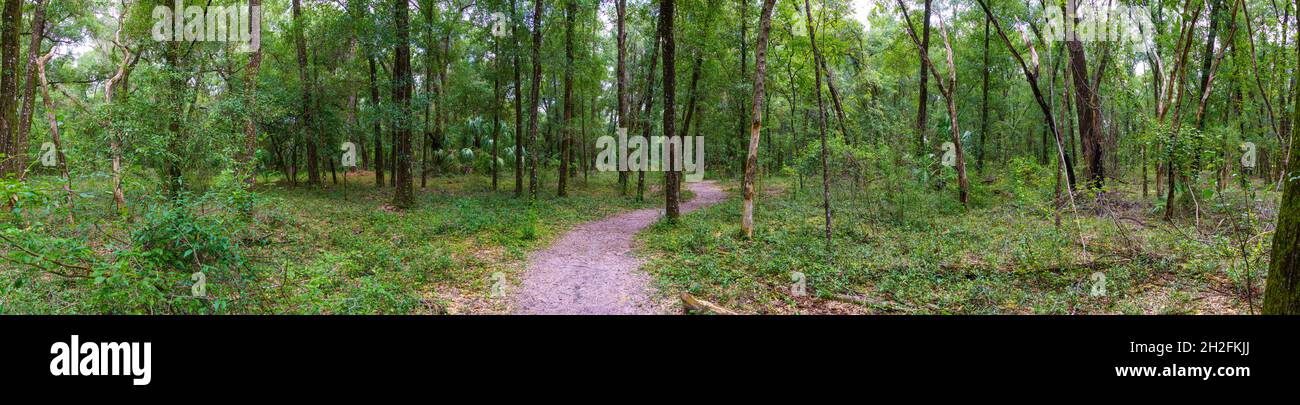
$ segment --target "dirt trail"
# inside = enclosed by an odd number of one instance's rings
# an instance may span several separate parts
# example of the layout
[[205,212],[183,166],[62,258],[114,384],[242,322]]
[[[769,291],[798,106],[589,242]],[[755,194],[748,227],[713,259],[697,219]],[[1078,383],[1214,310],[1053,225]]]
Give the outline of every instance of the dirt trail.
[[[522,283],[515,293],[512,312],[519,314],[656,314],[666,312],[666,303],[656,302],[649,276],[640,270],[641,261],[631,253],[635,234],[655,222],[662,214],[662,208],[650,208],[625,213],[581,225],[565,234],[548,248],[530,254]],[[694,198],[680,207],[683,213],[720,202],[726,195],[715,182],[684,183],[694,194]]]

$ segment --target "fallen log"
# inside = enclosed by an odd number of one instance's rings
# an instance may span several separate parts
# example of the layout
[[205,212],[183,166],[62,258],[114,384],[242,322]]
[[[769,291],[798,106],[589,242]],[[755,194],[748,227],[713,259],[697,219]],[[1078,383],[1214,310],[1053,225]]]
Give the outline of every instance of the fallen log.
[[684,308],[688,314],[691,312],[699,312],[703,313],[708,312],[720,315],[738,315],[737,312],[727,309],[719,305],[697,298],[686,292],[682,292],[680,296]]

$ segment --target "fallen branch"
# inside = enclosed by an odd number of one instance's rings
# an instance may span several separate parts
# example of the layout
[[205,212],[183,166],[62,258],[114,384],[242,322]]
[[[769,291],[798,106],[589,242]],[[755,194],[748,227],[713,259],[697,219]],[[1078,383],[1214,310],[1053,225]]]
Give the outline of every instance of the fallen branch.
[[720,315],[738,315],[738,313],[713,303],[699,299],[686,292],[681,292],[680,297],[684,307],[688,313],[693,312],[709,312]]

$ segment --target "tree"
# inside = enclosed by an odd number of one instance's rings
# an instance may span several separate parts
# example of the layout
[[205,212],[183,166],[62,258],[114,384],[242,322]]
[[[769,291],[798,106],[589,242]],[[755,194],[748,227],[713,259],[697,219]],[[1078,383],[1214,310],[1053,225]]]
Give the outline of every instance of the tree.
[[18,33],[21,23],[21,0],[4,0],[3,14],[0,14],[0,21],[3,25],[3,29],[0,33],[0,156],[0,176],[7,174],[17,174],[25,164],[25,150],[19,151],[17,147],[17,132],[18,122],[15,116],[18,87],[18,70],[19,44]]
[[247,186],[251,186],[255,183],[254,168],[254,161],[257,143],[257,88],[262,56],[262,50],[260,44],[260,35],[261,17],[260,8],[261,0],[249,0],[250,10],[259,10],[250,14],[250,26],[256,48],[251,56],[247,67],[245,97],[248,102],[246,106],[245,133],[244,146],[240,159],[243,167],[246,171],[244,181]]
[[320,159],[314,127],[312,109],[312,95],[311,80],[308,73],[308,62],[300,0],[292,0],[293,32],[295,40],[300,81],[302,88],[302,102],[301,109],[303,130],[307,156],[308,184],[314,186],[322,185],[318,165]]
[[[626,0],[616,0],[617,50],[616,62],[617,102],[617,126],[625,131],[629,130],[628,119],[627,79],[626,58],[627,48],[626,44],[627,34],[625,27],[626,9]],[[627,195],[628,174],[626,170],[622,170],[623,165],[619,164],[619,175],[618,181],[621,195]],[[626,156],[617,156],[618,160],[625,160]]]
[[572,137],[571,132],[574,106],[573,99],[573,31],[574,19],[576,12],[576,0],[568,0],[565,9],[565,52],[564,91],[564,107],[561,128],[559,174],[557,184],[557,195],[561,197],[566,196],[566,188],[571,156]]
[[25,160],[31,126],[34,103],[34,93],[36,81],[36,64],[40,56],[41,45],[45,32],[45,13],[46,9],[45,0],[35,0],[33,6],[33,16],[31,26],[30,45],[28,49],[27,67],[22,94],[22,102],[18,126],[11,147],[15,159],[13,163],[20,179],[24,177],[26,165]]
[[522,19],[518,19],[516,1],[511,1],[511,8],[512,36],[513,49],[512,53],[514,69],[513,90],[514,97],[515,123],[513,130],[515,147],[514,151],[515,159],[515,187],[514,191],[515,197],[521,197],[523,193],[523,171],[524,159],[522,101],[523,93],[521,75],[521,62],[520,55],[522,51],[519,29],[522,24]]
[[680,215],[679,192],[680,184],[676,181],[678,173],[675,166],[682,163],[674,161],[674,145],[680,145],[680,139],[676,136],[675,104],[675,39],[674,22],[675,0],[661,0],[659,29],[663,38],[663,87],[664,101],[663,124],[667,147],[668,162],[665,166],[665,182],[664,186],[666,203],[665,211],[667,218],[671,221],[677,220]]
[[918,99],[917,132],[917,155],[925,155],[927,148],[927,126],[928,114],[927,110],[928,102],[928,75],[927,75],[929,60],[928,56],[930,35],[931,0],[924,0],[924,8],[922,25],[923,33],[919,49],[921,55],[919,71]]
[[538,180],[537,173],[538,153],[536,145],[538,126],[538,107],[540,99],[540,93],[542,64],[540,54],[543,39],[542,34],[542,24],[543,0],[534,0],[532,61],[533,69],[530,99],[529,139],[527,147],[529,155],[529,189],[530,199],[536,200],[538,192]]
[[396,28],[396,47],[394,52],[393,75],[393,101],[400,114],[394,121],[395,146],[394,171],[395,186],[393,204],[396,208],[405,209],[414,206],[413,183],[411,168],[411,132],[409,116],[412,109],[409,100],[412,90],[412,80],[408,22],[408,0],[394,0],[394,17]]
[[[1293,173],[1284,171],[1284,191],[1278,210],[1278,218],[1272,243],[1272,250],[1262,312],[1266,314],[1280,314],[1295,315],[1300,314],[1300,184]],[[1297,161],[1300,157],[1300,145],[1293,142],[1290,146],[1288,161]],[[1300,122],[1300,96],[1294,96],[1293,122]],[[1296,39],[1300,45],[1300,27],[1297,27]],[[1300,57],[1300,46],[1296,54]],[[1295,4],[1300,7],[1300,0]]]
[[[1101,132],[1103,128],[1100,105],[1097,89],[1105,71],[1107,58],[1103,57],[1095,72],[1095,79],[1089,75],[1088,65],[1082,43],[1073,31],[1077,22],[1072,19],[1066,25],[1066,48],[1069,55],[1069,69],[1071,74],[1081,141],[1086,164],[1085,176],[1089,188],[1099,189],[1103,186],[1106,173],[1104,164]],[[1067,0],[1068,15],[1073,16],[1077,6],[1077,0]]]
[[[957,84],[956,71],[953,59],[953,53],[946,29],[940,16],[940,32],[944,42],[948,72],[948,76],[946,81],[930,61],[927,53],[922,52],[922,58],[926,61],[922,64],[928,67],[946,103],[950,120],[951,139],[955,149],[956,169],[958,175],[959,197],[960,202],[964,205],[968,204],[969,185],[965,170],[964,149],[960,137],[957,116],[957,112],[953,93]],[[923,46],[911,25],[910,17],[902,0],[897,0],[900,9],[905,19],[904,24],[910,37],[918,48]]]
[[826,128],[825,128],[827,120],[824,103],[822,98],[821,81],[822,76],[820,72],[822,59],[818,46],[809,1],[804,0],[805,8],[806,24],[814,57],[815,92],[817,96],[819,115],[819,128],[821,140],[821,157],[823,192],[823,208],[825,216],[825,222],[824,231],[827,248],[830,248],[832,237],[832,212],[829,188],[828,146]]
[[760,111],[764,104],[766,71],[767,64],[766,60],[772,11],[775,0],[764,0],[756,48],[754,91],[752,98],[750,137],[746,165],[745,163],[742,221],[741,229],[746,238],[752,238],[753,228],[753,206],[754,188],[760,133],[763,117]]

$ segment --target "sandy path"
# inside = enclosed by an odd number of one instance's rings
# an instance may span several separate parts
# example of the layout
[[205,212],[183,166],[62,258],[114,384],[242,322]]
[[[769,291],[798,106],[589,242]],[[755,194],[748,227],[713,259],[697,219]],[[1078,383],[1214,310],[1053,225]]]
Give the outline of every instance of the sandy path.
[[[530,254],[522,284],[515,293],[512,312],[519,314],[657,314],[666,311],[664,303],[656,302],[649,276],[640,270],[641,261],[632,254],[633,237],[636,233],[655,222],[661,216],[662,208],[649,208],[625,213],[581,225],[562,236],[548,248]],[[694,199],[681,205],[683,213],[717,203],[727,195],[712,181],[685,184],[694,194]]]

